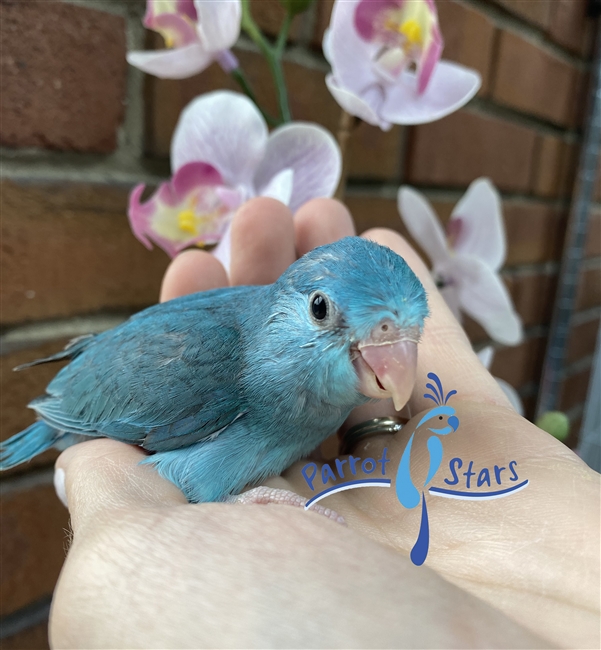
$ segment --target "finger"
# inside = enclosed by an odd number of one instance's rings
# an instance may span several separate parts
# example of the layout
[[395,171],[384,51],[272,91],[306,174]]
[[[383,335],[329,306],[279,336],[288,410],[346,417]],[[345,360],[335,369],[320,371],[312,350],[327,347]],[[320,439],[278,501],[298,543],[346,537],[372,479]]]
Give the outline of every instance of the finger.
[[72,525],[75,535],[83,526],[116,509],[135,509],[178,505],[187,503],[186,498],[172,483],[162,478],[152,466],[139,464],[146,456],[139,448],[109,439],[98,439],[72,446],[62,453],[57,460],[55,465],[57,492],[61,494],[61,482],[64,487],[63,491],[70,513]]
[[205,251],[192,249],[182,252],[170,264],[163,279],[160,294],[160,303],[180,296],[221,287],[228,284],[227,274],[221,263],[212,255]]
[[416,388],[409,404],[412,415],[430,407],[434,404],[423,396],[428,379],[427,374],[433,372],[439,376],[446,391],[453,389],[458,391],[457,398],[506,406],[511,406],[496,382],[479,360],[462,328],[450,310],[436,287],[428,270],[421,259],[404,238],[396,232],[386,229],[371,229],[361,236],[389,247],[398,254],[403,257],[422,282],[427,293],[430,314],[426,321],[422,338],[419,346]]
[[231,234],[231,264],[230,275],[232,285],[271,284],[295,261],[294,230],[291,211],[283,204],[271,198],[261,197],[252,199],[243,205],[237,212],[232,223]]
[[295,238],[297,255],[300,257],[314,248],[334,242],[347,236],[352,236],[356,234],[354,223],[350,213],[346,207],[338,201],[324,198],[312,200],[303,205],[295,214],[294,219]]

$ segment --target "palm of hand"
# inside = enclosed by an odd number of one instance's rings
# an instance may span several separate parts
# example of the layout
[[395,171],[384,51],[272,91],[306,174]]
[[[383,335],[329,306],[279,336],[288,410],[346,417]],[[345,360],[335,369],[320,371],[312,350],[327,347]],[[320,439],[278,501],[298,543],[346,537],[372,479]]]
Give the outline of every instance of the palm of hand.
[[[445,456],[434,482],[450,475],[444,464],[454,457],[473,462],[476,471],[516,460],[520,478],[529,478],[528,488],[508,498],[481,502],[427,497],[431,535],[427,565],[403,575],[404,588],[439,580],[424,605],[439,613],[453,601],[469,600],[468,610],[480,607],[465,591],[487,602],[544,639],[572,647],[593,647],[598,637],[599,609],[599,476],[583,464],[569,449],[512,411],[493,379],[478,361],[462,331],[446,307],[420,259],[398,235],[387,231],[372,231],[366,235],[400,253],[419,276],[428,292],[431,313],[420,348],[418,386],[425,386],[427,372],[437,372],[446,387],[459,390],[452,400],[460,421],[460,429],[443,439]],[[54,628],[61,630],[61,611],[68,610],[68,588],[74,594],[81,565],[89,561],[90,548],[85,539],[127,539],[129,548],[153,536],[155,557],[169,566],[174,581],[181,564],[170,562],[174,544],[202,573],[201,583],[219,559],[207,552],[212,538],[203,538],[204,552],[198,556],[198,530],[234,519],[237,529],[250,531],[265,516],[286,522],[279,534],[283,537],[299,523],[316,519],[292,508],[235,508],[221,504],[188,505],[175,487],[159,479],[148,467],[138,467],[139,451],[110,441],[97,441],[71,448],[59,459],[58,466],[75,464],[87,455],[77,448],[88,447],[86,473],[67,471],[67,489],[78,553],[71,552],[59,588]],[[334,202],[316,201],[302,208],[293,219],[284,207],[270,200],[259,198],[241,210],[233,227],[231,282],[238,284],[273,282],[294,259],[311,248],[355,232],[344,208]],[[325,503],[346,518],[348,526],[363,535],[364,543],[356,535],[345,555],[359,570],[372,567],[381,553],[385,555],[391,581],[397,556],[407,556],[419,531],[420,508],[403,509],[393,489],[360,489],[335,494]],[[218,262],[206,253],[195,251],[179,256],[168,272],[163,285],[163,299],[227,284],[227,277]],[[398,435],[364,439],[353,452],[354,456],[379,458],[387,446],[393,478],[409,436],[420,418],[415,415]],[[412,452],[411,475],[418,488],[428,473],[429,455],[425,443],[428,436],[416,434]],[[308,497],[312,494],[302,478],[302,461],[267,483]],[[297,584],[317,585],[336,559],[320,564],[321,574],[311,575],[315,555],[297,561],[290,571],[301,570]],[[103,469],[95,480],[88,463],[103,444],[112,469],[110,490]],[[317,524],[325,548],[342,535],[325,521]],[[433,405],[418,395],[411,398],[411,413],[421,412]],[[448,635],[430,637],[431,645],[446,644]],[[164,616],[183,616],[180,600],[177,612],[166,607]],[[461,589],[452,591],[429,568]],[[292,532],[289,545],[302,555],[305,544],[298,548]],[[259,598],[270,600],[269,589],[263,589]],[[366,608],[378,601],[378,587]],[[434,630],[439,623],[425,622],[426,628]],[[362,634],[355,629],[354,643],[359,643]],[[99,497],[101,484],[109,494]],[[159,582],[153,588],[162,591],[166,586]],[[423,625],[417,639],[424,643]],[[97,492],[85,497],[92,484]],[[378,643],[372,636],[363,645]],[[238,556],[245,551],[234,544]],[[421,600],[419,585],[414,599]],[[255,233],[267,233],[264,240]]]

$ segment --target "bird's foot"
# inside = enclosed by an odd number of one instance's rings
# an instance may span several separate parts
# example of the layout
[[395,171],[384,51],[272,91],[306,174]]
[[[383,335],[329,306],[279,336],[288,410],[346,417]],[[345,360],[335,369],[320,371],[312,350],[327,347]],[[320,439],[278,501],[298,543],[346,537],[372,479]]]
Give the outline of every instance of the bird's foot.
[[[304,508],[307,499],[293,492],[288,490],[263,486],[259,486],[235,496],[228,497],[227,502],[237,504],[260,504],[267,505],[271,504],[282,505],[286,505]],[[343,517],[333,510],[319,505],[312,505],[308,510],[324,516],[342,525],[347,526]]]

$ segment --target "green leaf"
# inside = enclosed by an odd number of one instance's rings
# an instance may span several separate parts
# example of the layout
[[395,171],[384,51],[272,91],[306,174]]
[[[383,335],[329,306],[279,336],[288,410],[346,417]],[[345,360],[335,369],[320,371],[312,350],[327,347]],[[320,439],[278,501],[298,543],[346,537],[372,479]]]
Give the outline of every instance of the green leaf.
[[314,0],[280,0],[280,3],[283,5],[287,12],[294,16],[307,10],[313,1]]

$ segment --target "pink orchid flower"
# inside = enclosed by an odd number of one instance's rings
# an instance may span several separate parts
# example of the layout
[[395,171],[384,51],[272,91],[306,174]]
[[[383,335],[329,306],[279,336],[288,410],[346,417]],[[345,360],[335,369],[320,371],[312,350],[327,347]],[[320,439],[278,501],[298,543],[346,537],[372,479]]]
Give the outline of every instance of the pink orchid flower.
[[[509,383],[502,379],[495,377],[493,377],[505,394],[514,409],[520,416],[524,417],[524,409],[522,401],[516,390]],[[487,370],[490,370],[494,356],[494,348],[491,346],[487,346],[479,351],[477,354],[478,358]]]
[[215,60],[219,61],[227,72],[237,67],[236,58],[229,50],[238,39],[241,23],[241,0],[220,0],[216,2],[204,0],[147,0],[147,11],[143,22],[145,27],[161,34],[164,38],[167,49],[156,51],[132,51],[127,54],[127,59],[130,64],[157,77],[178,79],[188,77],[203,71]]
[[182,112],[171,143],[171,162],[174,175],[171,181],[162,184],[146,203],[139,202],[145,186],[139,184],[130,194],[129,217],[133,233],[149,250],[155,242],[171,256],[190,246],[220,243],[214,253],[229,269],[229,227],[234,210],[250,197],[267,196],[280,200],[294,211],[310,199],[332,196],[338,184],[341,171],[341,157],[338,145],[330,133],[318,125],[296,122],[283,125],[269,134],[264,118],[254,104],[243,95],[228,91],[215,91],[193,100]]
[[439,60],[443,47],[434,0],[337,0],[333,9],[330,26],[324,37],[324,53],[332,67],[332,73],[326,77],[326,84],[336,100],[345,111],[385,130],[390,129],[392,124],[421,124],[439,119],[457,110],[471,99],[480,87],[481,79],[477,72],[454,63]]
[[510,296],[498,273],[506,257],[506,243],[500,196],[489,179],[478,179],[472,183],[453,211],[445,233],[431,205],[419,192],[407,186],[401,187],[398,194],[398,208],[406,227],[411,235],[429,257],[433,265],[432,272],[448,305],[459,320],[461,311],[465,312],[481,325],[493,339],[507,345],[516,345],[522,340],[523,334],[521,321],[514,309]]

